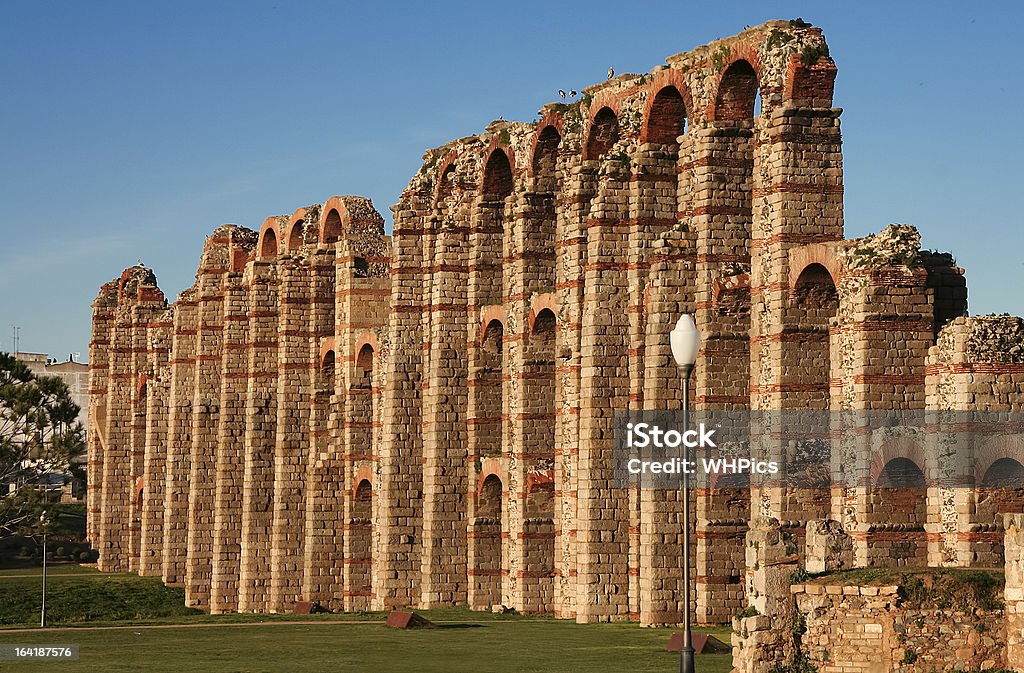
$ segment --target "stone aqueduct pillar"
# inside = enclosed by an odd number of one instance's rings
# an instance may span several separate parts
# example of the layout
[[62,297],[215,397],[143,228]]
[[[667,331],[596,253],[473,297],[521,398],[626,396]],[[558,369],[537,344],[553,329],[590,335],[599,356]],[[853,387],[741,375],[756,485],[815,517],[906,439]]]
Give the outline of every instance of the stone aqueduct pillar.
[[173,328],[173,311],[169,309],[162,312],[148,325],[147,334],[148,363],[145,377],[146,401],[146,426],[142,475],[143,484],[138,573],[144,576],[162,576],[163,514],[166,480],[166,453],[164,449],[167,438],[168,404],[170,393],[169,361]]
[[145,380],[138,378],[137,373],[145,369],[148,352],[146,345],[149,325],[163,310],[164,299],[151,272],[141,267],[126,269],[119,279],[104,285],[94,305],[97,318],[94,324],[90,356],[95,354],[97,367],[91,372],[90,403],[92,430],[90,434],[90,515],[94,522],[91,534],[94,545],[101,553],[100,570],[112,572],[138,570],[142,512],[140,495],[145,442],[146,394]]
[[240,262],[255,245],[255,236],[239,230],[230,231],[223,290],[223,351],[221,359],[219,407],[216,447],[213,458],[215,474],[211,563],[210,613],[230,613],[238,609],[241,550],[242,510],[245,468],[244,446],[246,419],[245,407],[248,382],[248,358],[249,320],[247,313],[247,289],[244,285]]

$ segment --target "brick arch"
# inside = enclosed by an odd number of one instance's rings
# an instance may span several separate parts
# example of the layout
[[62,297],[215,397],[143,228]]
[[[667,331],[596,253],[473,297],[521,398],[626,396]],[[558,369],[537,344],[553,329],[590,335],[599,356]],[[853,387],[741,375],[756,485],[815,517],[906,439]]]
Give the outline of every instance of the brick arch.
[[318,239],[321,244],[330,245],[344,236],[351,224],[347,206],[342,198],[336,196],[327,200],[322,207],[318,224]]
[[137,398],[142,398],[144,394],[148,389],[148,385],[149,377],[147,374],[140,374],[137,381],[136,390],[136,394]]
[[980,485],[989,469],[999,460],[1006,458],[1014,460],[1024,466],[1024,436],[1019,435],[1003,436],[989,437],[975,453],[973,464],[974,470],[974,484]]
[[[546,124],[538,127],[533,140],[531,152],[531,161],[528,167],[528,176],[534,179],[536,190],[538,181],[547,181],[548,176],[539,174],[546,173],[541,161],[551,155],[554,163],[550,168],[557,169],[557,158],[559,150],[564,140],[564,136],[558,125],[552,124]],[[557,141],[552,148],[550,140],[553,136],[557,137]],[[557,180],[553,174],[550,179]],[[555,191],[553,190],[538,190],[542,191]]]
[[652,113],[657,95],[666,89],[673,88],[680,94],[683,104],[685,118],[689,120],[695,110],[691,93],[683,71],[669,68],[656,73],[647,88],[648,94],[647,101],[644,111],[640,142],[645,143],[650,142]]
[[873,450],[870,466],[871,484],[876,483],[884,468],[892,461],[898,459],[905,459],[915,464],[925,477],[927,482],[927,466],[922,438],[914,437],[895,437],[884,442]]
[[[370,200],[362,197],[342,196],[332,196],[321,207],[319,220],[316,224],[317,228],[318,240],[321,246],[331,246],[337,241],[354,231],[359,232],[369,231],[380,235],[384,234],[383,221],[375,211]],[[347,204],[348,199],[360,202],[363,207],[358,208],[354,217]]]
[[535,294],[531,297],[530,304],[530,312],[528,318],[528,328],[530,333],[532,333],[537,316],[546,309],[551,311],[555,316],[557,321],[558,313],[558,298],[556,292],[549,292],[541,294]]
[[336,360],[337,362],[337,354],[335,346],[335,340],[333,336],[326,337],[321,340],[319,351],[319,362],[322,369],[325,358],[328,352],[334,352]]
[[355,498],[359,487],[364,481],[369,483],[373,493],[377,492],[376,491],[371,468],[367,466],[362,466],[357,468],[353,476],[352,485],[352,497]]
[[352,353],[352,361],[354,365],[358,355],[366,345],[369,345],[375,354],[379,353],[379,343],[376,334],[368,330],[366,330],[358,334],[354,342],[354,347]]
[[484,483],[488,477],[495,476],[500,482],[502,486],[502,492],[503,498],[507,491],[508,477],[506,464],[501,458],[493,457],[481,458],[481,467],[478,475],[474,494],[479,495],[482,491]]
[[[758,51],[749,44],[742,41],[731,45],[728,59],[716,78],[712,89],[709,93],[707,119],[711,121],[739,121],[746,118],[753,118],[752,108],[759,92],[762,98],[773,91],[773,87],[767,86],[764,80],[764,68]],[[728,111],[720,106],[720,94],[727,75],[734,66],[745,62],[753,70],[755,85],[754,98],[751,102],[751,113],[749,117],[738,117],[736,109]]]
[[[276,258],[280,251],[282,238],[281,231],[281,222],[285,216],[272,216],[265,219],[259,234],[257,249],[257,258],[262,259],[271,259]],[[270,252],[272,246],[273,253]]]
[[454,171],[454,166],[461,155],[454,149],[448,151],[442,159],[438,162],[437,179],[433,191],[433,203],[435,207],[442,200],[442,196],[441,192],[445,182],[444,179],[449,170]]
[[[614,124],[616,139],[621,138],[621,127],[619,123],[620,109],[620,101],[616,98],[595,99],[590,108],[585,138],[583,142],[582,159],[585,161],[599,158],[614,144],[614,140],[604,147],[604,143],[595,146],[595,124],[599,116],[603,116],[605,110],[609,110],[614,117]],[[593,156],[596,151],[597,157]]]
[[[284,240],[279,239],[279,244],[287,251],[293,251],[298,249],[304,243],[303,230],[307,213],[307,208],[299,208],[290,217],[284,229],[287,234]],[[298,238],[297,243],[296,241],[296,235]]]
[[[493,137],[484,152],[484,159],[481,170],[479,186],[480,194],[487,197],[498,196],[502,199],[506,198],[514,191],[516,178],[516,163],[514,153],[510,147],[500,143],[499,139]],[[503,154],[507,163],[508,171],[507,177],[497,172],[504,172],[504,162],[498,158],[499,151]],[[492,159],[495,163],[492,166]]]
[[790,290],[794,290],[803,272],[809,267],[816,264],[825,268],[831,277],[834,284],[838,287],[843,274],[843,264],[836,253],[834,247],[826,244],[813,244],[794,249],[790,253],[790,271],[789,286]]
[[135,499],[137,501],[141,501],[141,500],[145,486],[145,475],[141,475],[136,479],[134,487]]
[[481,311],[481,318],[479,332],[479,338],[481,343],[485,340],[486,330],[490,323],[494,321],[498,321],[504,330],[507,324],[507,316],[503,305],[492,305],[484,307]]
[[558,134],[560,138],[560,143],[565,140],[564,123],[564,117],[561,112],[553,110],[548,110],[541,118],[537,124],[532,138],[530,152],[531,162],[526,168],[528,177],[535,178],[535,163],[532,159],[537,156],[538,146],[542,133],[548,128],[553,128]]

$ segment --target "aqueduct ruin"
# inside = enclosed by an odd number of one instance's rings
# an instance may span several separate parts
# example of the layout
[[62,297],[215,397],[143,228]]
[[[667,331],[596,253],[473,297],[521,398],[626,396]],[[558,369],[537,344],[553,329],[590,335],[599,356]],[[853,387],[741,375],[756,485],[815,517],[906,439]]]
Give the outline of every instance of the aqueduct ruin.
[[[680,313],[693,313],[704,337],[694,379],[695,406],[706,409],[799,410],[1021,409],[1024,390],[1024,328],[1016,317],[968,318],[966,280],[950,254],[922,251],[916,229],[894,225],[867,239],[844,240],[840,110],[831,106],[836,69],[819,28],[776,20],[674,57],[645,75],[624,74],[584,90],[578,101],[544,105],[536,123],[493,121],[484,132],[429,151],[395,207],[393,237],[368,199],[346,196],[266,219],[259,231],[226,224],[207,237],[195,284],[169,305],[150,270],[134,266],[102,288],[94,306],[90,416],[89,532],[106,571],[136,571],[185,588],[188,604],[213,612],[290,610],[299,599],[345,609],[497,605],[581,621],[636,620],[653,625],[680,621],[680,491],[614,487],[610,454],[612,410],[681,407],[681,387],[666,335]],[[696,611],[701,623],[727,623],[745,604],[745,538],[754,517],[771,516],[801,540],[808,520],[840,520],[852,539],[856,564],[989,565],[1002,562],[1002,513],[1024,506],[1017,490],[993,500],[984,490],[1022,467],[1010,456],[988,455],[976,488],[960,489],[946,505],[924,485],[889,499],[868,488],[841,493],[706,489],[696,492]],[[880,463],[860,466],[882,480],[928,472],[912,443],[893,440]]]

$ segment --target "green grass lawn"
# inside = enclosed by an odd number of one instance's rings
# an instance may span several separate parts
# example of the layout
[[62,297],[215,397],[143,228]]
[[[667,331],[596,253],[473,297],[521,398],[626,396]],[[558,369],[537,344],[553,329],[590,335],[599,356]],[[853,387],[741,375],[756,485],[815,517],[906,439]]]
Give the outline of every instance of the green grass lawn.
[[[88,569],[67,567],[66,576],[49,578],[48,609],[51,624],[63,628],[32,632],[6,632],[2,629],[38,625],[39,572],[0,571],[0,639],[0,644],[47,645],[79,645],[80,660],[72,662],[0,662],[0,671],[77,672],[198,671],[211,673],[352,671],[362,673],[417,671],[492,673],[536,671],[601,673],[626,671],[633,673],[678,671],[678,655],[664,650],[671,630],[646,628],[630,623],[579,625],[571,621],[476,612],[463,608],[419,611],[438,628],[403,631],[384,627],[384,613],[309,615],[205,615],[183,607],[183,591],[161,586],[158,579],[124,575],[104,575]],[[730,655],[699,655],[697,661],[700,673],[726,673],[731,667]],[[728,629],[711,629],[720,639],[728,641]],[[160,625],[164,628],[131,628],[137,625]],[[118,628],[91,629],[82,627],[105,625]]]
[[[48,563],[47,570],[47,576],[72,574],[85,576],[102,577],[111,577],[120,575],[99,573],[94,566],[84,565],[73,563]],[[0,569],[0,579],[9,578],[39,577],[41,573],[41,566],[35,565],[21,567]]]
[[[667,630],[641,628],[635,625],[581,625],[558,621],[490,621],[471,626],[402,631],[379,625],[341,624],[301,625],[282,623],[219,627],[97,630],[65,630],[34,634],[0,632],[0,643],[49,644],[78,644],[81,658],[76,662],[4,664],[3,670],[88,672],[151,671],[200,671],[208,673],[262,672],[319,673],[326,671],[380,672],[499,673],[518,671],[583,672],[668,672],[678,670],[678,655],[664,651]],[[728,655],[700,655],[697,662],[702,673],[725,673],[731,667]]]

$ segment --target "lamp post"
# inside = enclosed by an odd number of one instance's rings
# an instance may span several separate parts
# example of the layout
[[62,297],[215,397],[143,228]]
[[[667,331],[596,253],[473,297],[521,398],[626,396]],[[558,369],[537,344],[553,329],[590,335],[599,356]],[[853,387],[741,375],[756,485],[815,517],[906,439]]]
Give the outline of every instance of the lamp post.
[[42,530],[42,592],[41,611],[40,626],[45,628],[46,624],[46,558],[47,554],[46,531],[46,512],[44,509],[40,517],[40,523]]
[[[691,626],[690,533],[691,520],[690,507],[690,481],[688,467],[683,472],[683,511],[684,525],[683,548],[683,641],[680,653],[680,673],[695,673]],[[683,385],[683,431],[687,431],[689,424],[689,380],[695,365],[701,341],[700,334],[696,327],[692,316],[683,313],[670,334],[670,341],[673,357],[682,371]],[[684,444],[684,460],[689,462],[690,454],[689,447]]]

